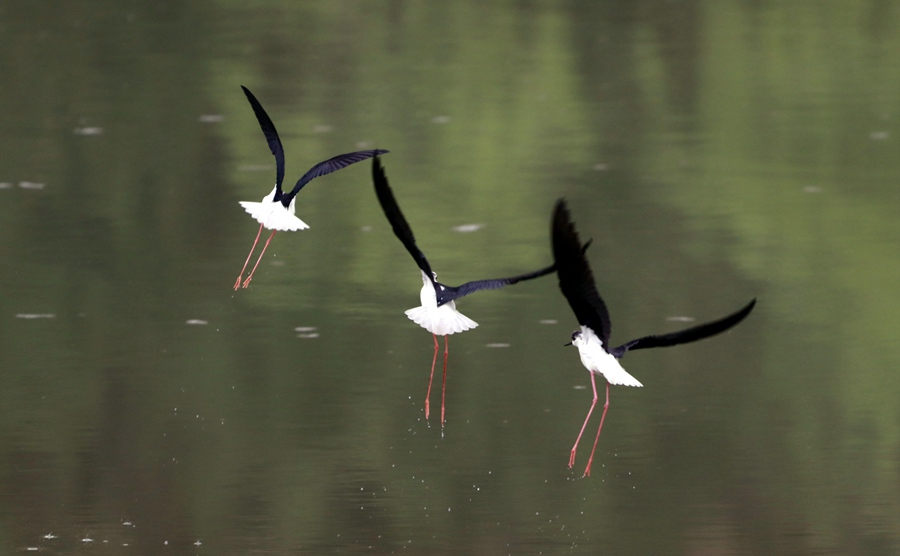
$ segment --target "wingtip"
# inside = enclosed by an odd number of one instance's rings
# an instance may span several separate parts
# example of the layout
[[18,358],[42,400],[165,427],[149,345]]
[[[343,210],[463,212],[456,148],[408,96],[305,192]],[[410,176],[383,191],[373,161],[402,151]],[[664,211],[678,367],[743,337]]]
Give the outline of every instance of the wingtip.
[[754,309],[757,302],[757,298],[755,297],[751,299],[751,300],[745,307],[742,311],[743,312],[744,312],[748,315]]
[[[575,230],[567,204],[564,198],[559,198],[555,203],[551,227],[551,239],[554,245],[558,244],[563,236],[573,235],[574,242],[578,243],[580,249],[582,249],[578,235]],[[554,249],[555,255],[558,255],[556,247]]]
[[554,213],[557,214],[564,211],[565,213],[569,213],[568,212],[567,202],[565,198],[561,197],[556,200],[554,207]]
[[567,205],[565,198],[559,197],[554,206],[552,225],[552,229],[562,232],[564,228],[573,226],[570,212]]

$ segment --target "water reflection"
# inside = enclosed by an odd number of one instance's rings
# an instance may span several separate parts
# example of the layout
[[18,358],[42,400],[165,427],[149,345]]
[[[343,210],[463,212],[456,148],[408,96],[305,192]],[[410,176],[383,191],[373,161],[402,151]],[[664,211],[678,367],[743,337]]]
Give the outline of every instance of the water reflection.
[[[897,342],[897,131],[897,1],[780,6],[741,2],[572,2],[283,4],[99,2],[48,9],[30,2],[0,6],[6,86],[0,98],[0,250],[6,295],[0,297],[0,455],[0,541],[6,552],[39,548],[50,554],[102,549],[140,553],[545,553],[890,554],[899,545]],[[293,147],[291,164],[324,159],[349,144],[391,149],[390,177],[416,193],[404,198],[406,216],[430,223],[418,240],[433,249],[449,281],[542,265],[549,255],[548,214],[555,198],[565,196],[593,232],[592,261],[620,333],[679,328],[664,315],[712,315],[742,290],[767,301],[736,335],[660,353],[646,352],[634,365],[646,388],[616,395],[590,480],[579,480],[565,468],[571,430],[583,420],[586,373],[562,346],[575,325],[553,279],[466,300],[466,312],[482,326],[456,341],[445,434],[422,418],[421,397],[432,348],[402,313],[422,281],[409,270],[371,192],[367,168],[346,168],[330,185],[303,193],[311,231],[271,249],[252,288],[235,297],[229,288],[252,228],[236,202],[266,185],[270,174],[241,170],[269,163],[239,89],[242,82],[270,100]],[[480,224],[476,233],[456,233],[454,227]]]

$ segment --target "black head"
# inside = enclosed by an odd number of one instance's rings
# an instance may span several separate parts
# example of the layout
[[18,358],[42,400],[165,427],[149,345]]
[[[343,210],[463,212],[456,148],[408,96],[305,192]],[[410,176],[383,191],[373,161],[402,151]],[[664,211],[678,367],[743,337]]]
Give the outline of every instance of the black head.
[[582,334],[581,330],[577,330],[572,333],[571,338],[572,342],[571,340],[569,343],[564,344],[564,346],[572,346],[577,339],[581,338]]

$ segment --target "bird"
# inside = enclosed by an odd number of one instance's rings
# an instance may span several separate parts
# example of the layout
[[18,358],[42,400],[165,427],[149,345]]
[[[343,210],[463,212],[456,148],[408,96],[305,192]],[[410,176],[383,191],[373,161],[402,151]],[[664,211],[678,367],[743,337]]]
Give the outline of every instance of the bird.
[[439,347],[438,336],[444,336],[444,354],[441,405],[441,427],[445,422],[446,375],[448,355],[448,336],[475,328],[478,324],[458,311],[455,301],[465,296],[481,290],[494,289],[547,275],[557,269],[553,264],[535,271],[513,277],[473,281],[454,287],[440,283],[422,251],[418,247],[412,231],[395,199],[378,156],[374,156],[372,166],[373,182],[377,198],[395,234],[413,258],[420,270],[423,285],[420,294],[420,306],[404,311],[410,320],[432,333],[434,341],[434,354],[425,402],[425,418],[430,418],[430,395]]
[[263,228],[272,230],[251,272],[243,282],[243,288],[247,288],[266,249],[277,231],[295,231],[310,228],[307,224],[295,216],[295,208],[296,196],[303,187],[314,178],[325,175],[355,163],[389,151],[381,149],[367,150],[342,154],[316,164],[301,177],[290,192],[282,191],[285,169],[285,160],[283,147],[273,122],[251,91],[245,87],[241,86],[255,114],[270,149],[276,160],[276,181],[273,190],[259,202],[242,201],[238,203],[260,224],[256,238],[234,286],[235,292],[239,289],[244,272],[259,240]]
[[657,347],[665,347],[694,342],[723,332],[738,324],[749,315],[756,303],[756,298],[737,311],[720,319],[666,334],[647,336],[632,340],[614,348],[610,348],[611,322],[607,308],[596,287],[594,277],[585,254],[590,241],[582,245],[564,199],[559,199],[555,205],[551,226],[552,249],[559,281],[559,287],[575,315],[580,328],[572,333],[570,342],[564,345],[577,347],[582,364],[589,370],[593,392],[593,401],[570,453],[569,468],[574,466],[577,447],[598,400],[595,375],[600,374],[606,381],[606,400],[592,451],[583,475],[590,476],[591,465],[609,405],[609,386],[614,385],[642,387],[641,383],[624,369],[618,361],[629,351]]

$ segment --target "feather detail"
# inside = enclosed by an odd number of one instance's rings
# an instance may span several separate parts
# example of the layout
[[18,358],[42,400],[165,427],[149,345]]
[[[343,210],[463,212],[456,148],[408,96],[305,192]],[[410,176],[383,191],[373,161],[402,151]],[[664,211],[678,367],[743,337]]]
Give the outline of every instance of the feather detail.
[[281,231],[296,231],[310,228],[307,224],[295,216],[295,199],[292,200],[289,207],[285,208],[280,202],[273,202],[276,191],[274,188],[273,191],[259,202],[240,201],[239,203],[248,214],[267,229]]
[[443,336],[461,332],[475,328],[478,324],[459,312],[453,301],[437,306],[436,295],[433,283],[425,273],[421,272],[423,286],[420,292],[420,298],[421,306],[404,311],[408,318],[433,334]]
[[475,328],[478,324],[456,310],[455,303],[451,302],[440,307],[427,307],[421,306],[410,309],[405,312],[409,319],[433,334],[440,336],[449,335]]

